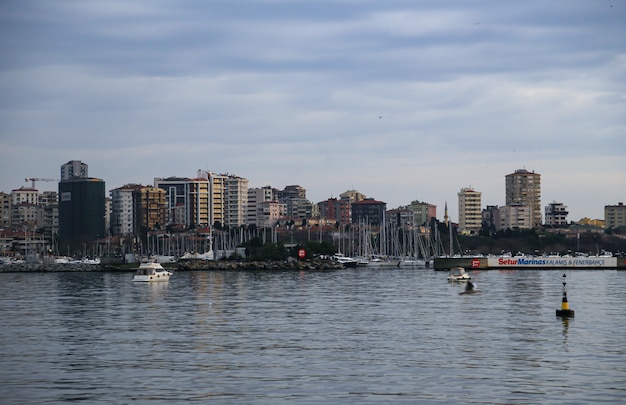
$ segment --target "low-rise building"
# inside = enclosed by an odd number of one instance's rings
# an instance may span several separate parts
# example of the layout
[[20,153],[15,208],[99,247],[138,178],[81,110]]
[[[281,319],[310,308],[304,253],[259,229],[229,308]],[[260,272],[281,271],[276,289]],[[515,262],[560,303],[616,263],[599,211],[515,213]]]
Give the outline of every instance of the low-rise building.
[[564,204],[559,202],[554,201],[545,207],[545,226],[560,227],[567,225],[567,217],[568,213],[567,208]]

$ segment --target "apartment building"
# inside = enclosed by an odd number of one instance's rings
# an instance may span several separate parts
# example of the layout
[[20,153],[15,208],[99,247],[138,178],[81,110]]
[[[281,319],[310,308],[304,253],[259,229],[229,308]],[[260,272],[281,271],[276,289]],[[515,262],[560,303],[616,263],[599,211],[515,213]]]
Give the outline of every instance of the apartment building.
[[31,187],[19,187],[21,188],[12,190],[10,194],[10,205],[11,209],[10,214],[10,220],[11,228],[15,230],[26,231],[32,231],[37,229],[42,225],[42,221],[38,205],[39,199],[39,191]]
[[431,219],[437,217],[437,206],[432,204],[415,200],[408,205],[408,208],[412,210],[414,217],[413,222],[415,226],[425,225],[429,224]]
[[225,180],[226,210],[226,220],[225,224],[230,227],[239,227],[247,224],[248,190],[248,179],[232,175],[227,175]]
[[0,229],[4,230],[8,230],[10,228],[11,220],[11,197],[9,193],[0,192]]
[[544,222],[546,226],[559,227],[567,225],[567,217],[568,213],[567,208],[564,204],[559,202],[554,201],[545,207],[545,220]]
[[163,229],[166,227],[167,215],[166,217],[167,209],[165,190],[149,186],[141,187],[133,190],[133,198],[135,218],[134,219],[134,225],[137,232],[149,231]]
[[537,228],[542,225],[541,204],[541,187],[540,174],[523,169],[519,169],[512,173],[505,176],[505,201],[507,206],[520,205],[528,206],[530,210],[530,216],[531,228]]
[[496,205],[487,205],[485,209],[483,209],[481,214],[483,226],[488,229],[492,231],[499,229],[500,225],[500,208]]
[[165,190],[167,207],[167,223],[186,227],[211,226],[218,224],[222,226],[241,226],[247,224],[248,214],[248,180],[231,174],[219,174],[208,171],[199,170],[195,179],[174,177],[154,179],[154,186]]
[[482,193],[474,190],[473,188],[462,188],[458,194],[459,231],[463,234],[476,234],[480,231],[482,224],[482,205],[481,197]]
[[499,221],[497,230],[504,230],[509,229],[513,230],[528,229],[533,229],[533,212],[531,206],[520,204],[511,204],[499,208]]
[[133,194],[134,190],[141,188],[142,186],[138,184],[128,184],[110,191],[111,203],[111,214],[110,225],[112,235],[119,236],[131,236],[135,234],[135,214]]
[[166,178],[154,178],[154,187],[159,188],[164,190],[167,207],[167,225],[173,225],[182,226],[186,228],[194,228],[200,226],[207,226],[212,225],[212,217],[210,207],[211,196],[210,189],[211,188],[208,179],[199,177],[193,179],[189,178],[171,177]]
[[255,224],[259,227],[273,227],[279,220],[285,216],[286,212],[286,205],[277,201],[263,201],[256,204],[255,207],[256,214],[255,215],[256,220]]
[[340,194],[339,197],[341,200],[345,200],[350,202],[350,203],[354,202],[361,201],[367,198],[367,196],[357,190],[348,190],[343,193]]
[[306,189],[298,185],[290,185],[281,190],[275,190],[274,192],[277,200],[286,205],[286,212],[285,216],[289,218],[310,218],[310,214],[307,217],[307,211],[310,213],[311,209],[310,203],[306,198]]
[[609,229],[613,228],[624,227],[626,226],[626,207],[621,201],[616,205],[605,205],[604,212],[605,228]]
[[73,160],[61,165],[60,169],[61,175],[61,181],[68,180],[75,177],[88,177],[88,164],[83,163],[79,160]]
[[348,225],[351,221],[351,204],[349,200],[345,200],[334,198],[330,198],[326,200],[318,203],[319,214],[320,218],[331,221],[340,223],[340,225]]
[[386,203],[372,198],[367,198],[360,201],[356,201],[351,204],[351,221],[355,224],[362,224],[376,226],[380,226],[385,223]]
[[247,224],[252,225],[261,226],[264,221],[263,217],[259,218],[258,215],[257,206],[262,203],[267,202],[275,201],[274,195],[272,187],[270,185],[258,188],[252,188],[248,189],[247,217]]
[[413,211],[407,207],[401,207],[389,210],[385,213],[386,225],[389,229],[398,229],[402,228],[405,229],[413,227],[414,215]]

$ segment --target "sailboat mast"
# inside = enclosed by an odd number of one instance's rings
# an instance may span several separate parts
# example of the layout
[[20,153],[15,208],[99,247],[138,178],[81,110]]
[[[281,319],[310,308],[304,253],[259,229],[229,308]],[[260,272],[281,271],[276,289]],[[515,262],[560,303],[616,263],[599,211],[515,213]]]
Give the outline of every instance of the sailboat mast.
[[452,227],[452,223],[450,220],[448,225],[449,227],[449,243],[450,257],[454,256],[453,255],[453,242]]

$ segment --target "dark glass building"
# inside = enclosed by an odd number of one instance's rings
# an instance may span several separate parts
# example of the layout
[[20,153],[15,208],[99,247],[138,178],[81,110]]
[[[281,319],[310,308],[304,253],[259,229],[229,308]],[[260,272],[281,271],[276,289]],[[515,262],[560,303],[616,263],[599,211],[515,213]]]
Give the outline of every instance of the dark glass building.
[[96,240],[105,236],[105,182],[101,179],[85,177],[75,177],[59,182],[59,236],[61,249],[67,248],[74,249],[82,249],[84,243]]

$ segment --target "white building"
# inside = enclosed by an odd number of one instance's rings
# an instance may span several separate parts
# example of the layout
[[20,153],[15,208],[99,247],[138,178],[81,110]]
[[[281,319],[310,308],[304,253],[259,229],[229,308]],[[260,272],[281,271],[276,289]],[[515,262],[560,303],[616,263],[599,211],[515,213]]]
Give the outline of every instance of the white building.
[[271,227],[275,225],[286,213],[286,204],[275,201],[267,201],[256,204],[256,221],[257,226],[262,227]]
[[34,230],[43,226],[42,216],[38,205],[39,199],[39,194],[37,190],[31,187],[21,187],[21,188],[13,190],[10,195],[10,203],[11,211],[10,218],[11,228],[18,230]]
[[225,182],[226,208],[226,224],[230,227],[235,227],[242,226],[247,224],[248,192],[248,179],[243,178],[236,176],[228,175]]
[[30,204],[37,205],[39,200],[39,195],[38,190],[30,187],[22,187],[18,189],[12,190],[11,195],[11,205],[13,206],[21,204]]
[[247,224],[252,225],[262,226],[258,220],[257,222],[257,205],[264,202],[274,201],[274,196],[272,187],[268,185],[260,188],[252,188],[248,189],[247,220]]
[[462,188],[458,194],[459,231],[463,234],[476,234],[480,231],[482,224],[482,216],[481,197],[482,193],[478,192],[471,188]]
[[499,208],[499,225],[497,230],[504,230],[509,229],[513,230],[524,229],[532,229],[532,209],[530,206],[521,204],[513,204],[511,205],[507,205]]
[[126,185],[110,191],[111,201],[111,208],[110,219],[111,233],[114,235],[130,236],[134,234],[135,215],[133,193],[135,189],[143,187],[139,185]]

